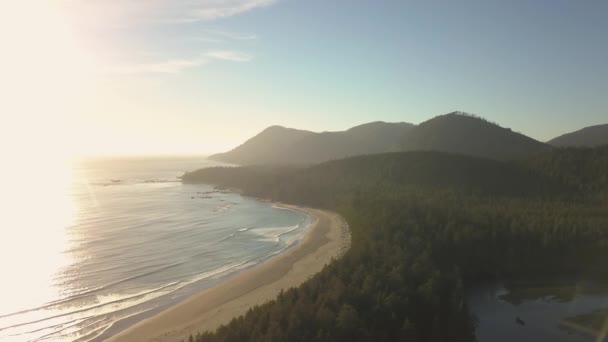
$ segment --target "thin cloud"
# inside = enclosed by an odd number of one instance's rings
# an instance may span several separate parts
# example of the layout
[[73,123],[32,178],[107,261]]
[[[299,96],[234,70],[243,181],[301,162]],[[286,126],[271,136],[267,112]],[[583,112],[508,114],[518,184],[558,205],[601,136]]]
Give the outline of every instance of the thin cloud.
[[187,59],[170,59],[165,61],[152,63],[141,63],[107,67],[105,73],[126,75],[139,74],[177,74],[189,69],[203,66],[214,60],[233,62],[250,62],[253,58],[251,55],[236,51],[222,50],[213,50],[205,53],[196,57]]
[[221,43],[224,41],[221,39],[212,38],[204,37],[194,37],[190,38],[185,38],[191,41],[201,42],[206,43]]
[[86,22],[90,25],[108,27],[127,27],[131,25],[138,25],[144,23],[190,23],[202,21],[211,21],[234,16],[274,4],[277,0],[190,0],[186,1],[164,0],[91,0],[85,1],[57,0],[59,5],[63,7],[77,18],[82,17],[93,18]]
[[221,43],[226,43],[230,41],[253,41],[258,39],[257,35],[253,34],[246,34],[229,32],[225,31],[215,30],[205,30],[201,36],[185,38],[191,41],[216,44]]
[[143,74],[148,73],[171,74],[176,74],[181,72],[186,69],[198,67],[207,63],[209,59],[202,57],[190,59],[171,59],[163,62],[153,63],[144,63],[120,66],[107,67],[106,72],[116,74]]
[[221,1],[200,1],[203,3],[189,11],[190,19],[208,20],[212,20],[234,16],[254,9],[268,6],[275,2],[275,0],[243,0]]
[[233,40],[255,40],[258,38],[257,35],[253,34],[246,34],[236,33],[218,30],[206,30],[206,32],[212,35]]
[[251,61],[253,57],[250,55],[239,52],[234,51],[220,50],[206,52],[206,56],[215,59],[227,61],[238,62],[247,62]]

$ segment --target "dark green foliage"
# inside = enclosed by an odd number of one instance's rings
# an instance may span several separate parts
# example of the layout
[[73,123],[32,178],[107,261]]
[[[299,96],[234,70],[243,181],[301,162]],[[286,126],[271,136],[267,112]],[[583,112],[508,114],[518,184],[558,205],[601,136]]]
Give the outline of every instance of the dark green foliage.
[[562,148],[556,149],[549,153],[541,154],[525,162],[527,166],[537,171],[544,176],[554,181],[564,183],[571,187],[588,196],[589,194],[604,195],[604,198],[608,198],[608,145],[595,148]]
[[351,158],[307,168],[221,168],[202,170],[183,176],[186,182],[204,182],[241,189],[244,193],[280,201],[326,208],[339,212],[350,224],[354,243],[347,254],[300,287],[282,293],[275,301],[253,309],[215,332],[196,336],[196,342],[222,341],[473,341],[475,321],[466,307],[465,289],[487,279],[505,280],[572,276],[583,277],[607,277],[608,273],[604,266],[608,256],[608,201],[599,194],[606,190],[606,164],[608,149],[589,150],[556,150],[532,160],[514,164],[429,152],[401,153]]
[[[183,182],[206,182],[240,189],[252,196],[267,197],[278,200],[321,205],[332,199],[332,194],[349,194],[365,192],[395,192],[399,194],[406,190],[454,192],[464,194],[513,195],[531,195],[538,196],[555,194],[566,190],[561,183],[543,177],[536,171],[525,168],[519,165],[472,157],[436,152],[402,152],[361,156],[321,164],[307,168],[280,168],[258,167],[204,169],[183,175]],[[314,197],[318,202],[312,203],[303,197]]]

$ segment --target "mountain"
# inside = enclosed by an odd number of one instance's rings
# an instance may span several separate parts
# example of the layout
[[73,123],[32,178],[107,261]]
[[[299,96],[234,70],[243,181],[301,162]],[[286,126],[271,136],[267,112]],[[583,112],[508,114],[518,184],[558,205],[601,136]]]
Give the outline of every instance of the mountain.
[[511,130],[477,117],[459,112],[454,112],[444,115],[438,116],[419,125],[406,136],[404,136],[402,143],[402,150],[406,151],[421,150],[430,150],[461,154],[500,160],[508,160],[521,159],[551,149],[548,145]]
[[255,164],[270,164],[278,162],[276,156],[283,153],[284,148],[305,137],[316,134],[310,131],[300,130],[278,126],[271,126],[232,150],[225,153],[215,154],[208,158],[213,160],[244,165]]
[[209,159],[243,165],[262,164],[312,164],[359,155],[406,151],[437,151],[474,156],[498,160],[507,160],[522,159],[550,149],[550,146],[477,117],[459,112],[454,112],[449,114],[438,116],[417,126],[407,123],[374,122],[357,126],[345,131],[316,133],[275,126],[269,128],[229,152],[213,155]]
[[549,141],[548,144],[560,147],[590,147],[604,145],[608,145],[608,124],[604,124],[602,125],[590,126],[574,132],[562,135]]
[[274,126],[265,130],[253,138],[231,151],[211,156],[210,159],[244,165],[259,164],[310,164],[357,155],[398,151],[400,140],[415,126],[408,123],[397,123],[373,122],[351,128],[345,131],[316,133]]

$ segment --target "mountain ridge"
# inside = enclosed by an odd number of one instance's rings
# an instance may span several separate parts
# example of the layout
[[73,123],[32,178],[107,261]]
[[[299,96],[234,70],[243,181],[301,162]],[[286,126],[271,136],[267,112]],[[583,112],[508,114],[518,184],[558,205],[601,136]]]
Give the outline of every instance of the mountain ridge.
[[511,160],[522,159],[549,149],[551,148],[547,145],[522,134],[513,131],[509,128],[504,128],[495,123],[490,122],[480,117],[460,112],[454,112],[443,115],[437,116],[420,124],[409,135],[404,138],[402,147],[404,151],[425,150],[453,153],[499,160]]
[[313,164],[360,155],[406,151],[436,151],[461,154],[498,160],[509,160],[524,159],[532,155],[551,149],[549,145],[503,127],[476,116],[462,112],[452,112],[447,114],[437,116],[418,125],[403,122],[393,123],[377,121],[355,126],[343,131],[325,132],[312,132],[277,126],[271,126],[231,151],[209,156],[213,160],[243,165],[264,164]]
[[604,145],[608,145],[608,124],[601,124],[599,125],[589,126],[576,131],[564,134],[552,139],[547,142],[550,145],[558,147],[591,147]]
[[344,131],[311,132],[278,126],[270,126],[252,138],[230,151],[212,155],[210,159],[219,161],[245,165],[258,164],[313,164],[334,159],[340,159],[356,155],[397,151],[401,136],[415,125],[403,122],[393,123],[376,121],[352,127]]

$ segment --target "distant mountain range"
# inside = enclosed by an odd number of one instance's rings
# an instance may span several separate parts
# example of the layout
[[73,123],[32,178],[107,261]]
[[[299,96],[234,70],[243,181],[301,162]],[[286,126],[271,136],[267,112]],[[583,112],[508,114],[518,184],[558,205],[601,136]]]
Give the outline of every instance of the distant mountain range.
[[399,151],[402,139],[415,125],[407,123],[395,123],[374,122],[357,126],[345,131],[318,133],[276,126],[270,127],[229,152],[212,155],[210,159],[243,165],[260,164],[310,164],[357,155],[382,153],[386,152]]
[[345,131],[319,133],[276,126],[269,127],[233,150],[213,155],[209,159],[243,165],[266,164],[312,164],[359,155],[406,151],[439,151],[505,161],[525,158],[551,149],[551,145],[560,146],[598,145],[606,143],[608,125],[590,127],[555,139],[546,144],[475,116],[460,112],[454,112],[436,117],[421,124],[374,122],[357,126]]
[[590,147],[604,145],[608,145],[608,124],[592,126],[590,126],[574,132],[562,135],[549,141],[548,144],[559,147]]

